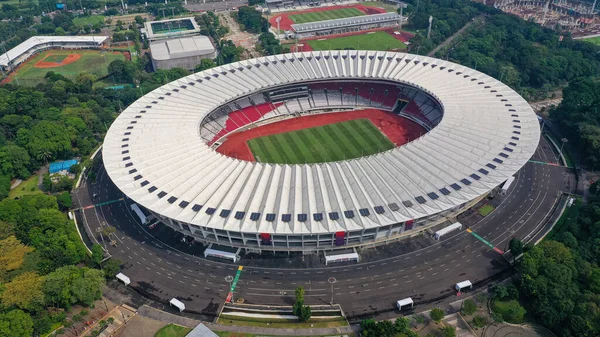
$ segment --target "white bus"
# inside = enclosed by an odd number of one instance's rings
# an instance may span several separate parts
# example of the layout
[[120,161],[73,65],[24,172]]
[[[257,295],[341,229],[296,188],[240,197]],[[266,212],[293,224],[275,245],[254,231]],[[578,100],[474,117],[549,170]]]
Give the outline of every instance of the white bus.
[[515,178],[516,177],[512,176],[505,181],[502,187],[502,194],[506,194],[509,188],[515,179]]
[[138,206],[137,204],[133,203],[130,206],[131,210],[135,212],[138,217],[139,217],[141,224],[146,224],[148,220],[148,219]]

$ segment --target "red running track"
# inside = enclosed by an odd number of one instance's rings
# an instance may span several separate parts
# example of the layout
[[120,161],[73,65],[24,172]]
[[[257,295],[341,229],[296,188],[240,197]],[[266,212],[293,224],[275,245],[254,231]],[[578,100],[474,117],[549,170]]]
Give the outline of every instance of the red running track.
[[289,15],[299,14],[311,12],[319,12],[338,9],[347,8],[355,8],[359,10],[368,15],[385,13],[387,12],[385,9],[377,7],[366,6],[358,4],[351,5],[344,5],[332,6],[313,8],[298,11],[282,13],[282,14],[272,16],[269,20],[271,26],[276,29],[277,25],[276,18],[281,17],[280,25],[280,29],[287,30],[291,30],[291,25],[295,23],[289,18]]
[[360,119],[369,119],[376,126],[397,146],[403,145],[417,138],[427,131],[416,123],[391,113],[376,109],[366,109],[357,111],[330,113],[325,113],[295,118],[277,122],[257,127],[252,129],[231,134],[225,142],[217,148],[217,152],[246,161],[255,161],[255,160],[246,141],[259,137],[287,132],[351,120]]

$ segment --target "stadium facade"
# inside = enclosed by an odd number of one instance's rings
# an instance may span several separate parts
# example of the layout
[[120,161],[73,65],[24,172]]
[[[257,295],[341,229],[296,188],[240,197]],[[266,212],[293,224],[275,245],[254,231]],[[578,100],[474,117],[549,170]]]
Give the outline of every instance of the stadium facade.
[[380,14],[368,15],[314,22],[298,24],[292,24],[291,27],[294,33],[295,39],[303,39],[356,32],[378,29],[397,28],[406,18],[394,13],[384,13]]
[[[418,232],[451,219],[474,205],[524,166],[536,150],[540,135],[539,123],[529,104],[513,90],[495,79],[473,69],[439,59],[402,53],[366,51],[324,51],[278,55],[237,62],[190,75],[156,89],[129,106],[114,122],[107,133],[102,152],[107,173],[131,204],[135,202],[172,228],[199,241],[255,250],[292,251],[311,251],[371,245]],[[350,160],[304,165],[281,165],[245,161],[223,155],[215,150],[229,134],[256,126],[308,114],[325,113],[365,108],[378,108],[418,122],[429,131],[412,142],[378,154]]]

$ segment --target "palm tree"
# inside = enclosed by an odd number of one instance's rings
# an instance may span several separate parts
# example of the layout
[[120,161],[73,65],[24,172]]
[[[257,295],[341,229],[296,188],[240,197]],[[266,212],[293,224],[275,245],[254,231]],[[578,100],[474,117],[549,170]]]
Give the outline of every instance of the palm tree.
[[37,159],[44,162],[46,165],[48,162],[48,161],[52,156],[52,152],[46,149],[41,149],[36,155],[36,159]]

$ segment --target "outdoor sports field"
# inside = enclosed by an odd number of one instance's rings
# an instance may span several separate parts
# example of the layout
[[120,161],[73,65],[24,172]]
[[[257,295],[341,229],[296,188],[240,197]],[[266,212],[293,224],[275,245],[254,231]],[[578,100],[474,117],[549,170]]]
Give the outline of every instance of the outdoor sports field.
[[325,10],[327,11],[309,12],[289,15],[289,18],[295,23],[304,23],[322,21],[341,18],[361,16],[366,14],[356,8],[340,8],[342,9]]
[[334,50],[339,49],[341,50],[350,47],[359,50],[373,50],[382,51],[400,49],[406,49],[406,44],[399,40],[393,37],[385,31],[378,31],[364,34],[347,36],[335,38],[313,40],[302,42],[307,44],[314,50]]
[[598,45],[600,45],[600,36],[594,36],[596,37],[586,38],[582,40],[588,42]]
[[[71,79],[75,78],[78,74],[85,72],[101,77],[108,75],[108,65],[115,60],[125,60],[125,54],[118,52],[113,52],[93,50],[48,50],[39,54],[17,68],[16,75],[20,84],[31,86],[42,83],[47,72],[52,71]],[[11,82],[15,80],[15,73],[10,78]]]
[[248,145],[256,161],[283,164],[297,164],[336,161],[369,155],[391,149],[395,145],[368,119],[357,119],[347,121],[261,137],[248,140]]

